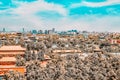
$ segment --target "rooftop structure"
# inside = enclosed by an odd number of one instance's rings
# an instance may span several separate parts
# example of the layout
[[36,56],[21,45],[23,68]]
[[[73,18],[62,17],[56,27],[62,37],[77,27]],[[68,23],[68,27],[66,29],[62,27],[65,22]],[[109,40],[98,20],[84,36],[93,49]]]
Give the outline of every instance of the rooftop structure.
[[41,67],[46,67],[47,63],[52,59],[50,57],[44,54],[44,56],[45,60],[41,61],[40,64]]
[[94,48],[94,52],[101,52],[102,54],[102,51],[99,47],[98,45],[94,45],[95,49]]
[[13,71],[17,71],[21,73],[24,73],[25,72],[25,68],[23,67],[17,67],[16,64],[16,60],[15,56],[18,55],[24,56],[26,49],[21,47],[22,46],[17,45],[19,46],[4,46],[0,47],[0,56],[1,54],[0,63],[0,75],[4,75],[6,72]]
[[25,67],[21,67],[11,66],[7,67],[9,66],[4,66],[0,67],[0,76],[1,76],[8,72],[9,71],[16,71],[22,73],[20,74],[24,74],[26,71]]
[[14,57],[2,57],[0,60],[0,62],[8,61],[9,62],[13,61],[16,62],[16,58]]
[[16,52],[22,52],[26,50],[27,49],[20,47],[22,46],[17,45],[19,46],[4,46],[0,47],[0,52],[9,52],[7,51],[13,52],[11,51]]
[[5,56],[14,56],[19,55],[23,56],[25,51],[26,51],[26,49],[21,47],[22,46],[17,45],[19,46],[4,46],[0,47],[0,55]]
[[53,50],[53,53],[81,53],[81,50]]

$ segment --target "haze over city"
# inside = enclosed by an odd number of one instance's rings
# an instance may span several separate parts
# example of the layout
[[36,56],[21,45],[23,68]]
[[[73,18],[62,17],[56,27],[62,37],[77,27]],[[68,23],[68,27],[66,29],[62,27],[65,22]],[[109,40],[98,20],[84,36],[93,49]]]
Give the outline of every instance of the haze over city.
[[25,30],[38,29],[49,29],[54,28],[57,30],[66,30],[75,29],[79,30],[96,31],[105,31],[120,32],[120,0],[0,0],[0,27],[2,31],[2,28],[6,28],[8,30],[13,30],[17,31],[23,28],[27,29]]

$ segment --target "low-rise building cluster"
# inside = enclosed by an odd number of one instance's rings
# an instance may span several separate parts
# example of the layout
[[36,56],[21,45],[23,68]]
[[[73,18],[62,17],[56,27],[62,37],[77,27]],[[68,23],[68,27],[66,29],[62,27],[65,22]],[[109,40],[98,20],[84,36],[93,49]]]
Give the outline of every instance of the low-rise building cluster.
[[[32,32],[1,32],[0,35],[0,74],[5,75],[10,71],[12,70],[15,71],[22,73],[27,76],[31,74],[32,75],[29,69],[34,67],[39,69],[38,66],[42,68],[48,69],[48,64],[52,63],[51,61],[62,59],[60,58],[64,57],[63,59],[68,56],[71,55],[75,55],[79,56],[80,59],[84,59],[92,54],[96,53],[100,54],[104,55],[105,54],[113,54],[119,55],[120,51],[120,33],[100,32],[86,32],[88,31],[78,32],[77,30],[73,30],[58,32],[53,29],[49,31],[45,33],[44,34],[42,30],[38,31],[33,30]],[[32,80],[32,79],[28,79],[30,77],[21,76],[28,80]],[[47,80],[51,80],[51,78],[49,79],[44,79]],[[36,80],[40,80],[38,79],[32,78]],[[5,68],[3,66],[7,67],[4,69],[1,68]],[[75,80],[80,80],[78,79],[72,79]],[[5,69],[7,68],[12,68],[10,69]],[[3,70],[7,70],[8,71],[3,71]],[[58,79],[53,79],[56,80]]]

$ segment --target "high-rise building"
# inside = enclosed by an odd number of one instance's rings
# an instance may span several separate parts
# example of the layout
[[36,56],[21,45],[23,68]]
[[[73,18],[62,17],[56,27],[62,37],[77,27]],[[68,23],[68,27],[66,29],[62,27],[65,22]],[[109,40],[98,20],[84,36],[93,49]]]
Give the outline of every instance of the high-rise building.
[[37,30],[32,30],[32,34],[37,34]]
[[52,32],[54,33],[55,32],[55,28],[52,28]]
[[45,30],[44,34],[48,34],[48,30]]
[[40,30],[39,29],[38,34],[43,34],[43,32],[44,31]]
[[53,34],[53,31],[52,30],[48,30],[48,34]]
[[24,27],[22,31],[23,31],[23,34],[25,32]]
[[5,28],[3,28],[3,32],[6,32]]

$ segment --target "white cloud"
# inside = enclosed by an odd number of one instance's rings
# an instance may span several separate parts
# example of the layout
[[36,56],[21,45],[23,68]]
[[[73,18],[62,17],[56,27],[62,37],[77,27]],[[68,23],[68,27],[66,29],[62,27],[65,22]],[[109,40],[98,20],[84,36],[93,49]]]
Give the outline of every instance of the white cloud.
[[[90,15],[92,16],[78,16],[78,18],[71,18],[69,17],[60,19],[56,21],[55,20],[51,20],[46,22],[46,20],[43,25],[44,26],[46,26],[45,30],[46,29],[50,29],[54,27],[55,28],[58,30],[64,30],[62,31],[66,30],[75,29],[80,30],[95,31],[113,31],[111,32],[115,31],[120,32],[120,27],[119,20],[120,22],[120,17],[116,16],[107,16],[103,17],[99,16],[94,16]],[[99,18],[100,17],[102,18]]]
[[34,2],[29,3],[19,2],[17,1],[16,3],[21,5],[17,8],[13,10],[13,13],[21,15],[29,15],[34,14],[41,11],[53,11],[58,13],[64,16],[68,15],[67,14],[67,10],[62,6],[57,4],[52,3],[48,3],[43,0],[39,0]]
[[[40,16],[38,17],[36,14],[36,13],[44,11],[52,11],[57,13],[63,16],[67,16],[67,14],[68,14],[66,9],[62,6],[57,4],[49,3],[48,3],[43,0],[39,0],[34,2],[28,3],[30,2],[20,2],[16,0],[12,0],[12,2],[13,4],[19,6],[16,8],[10,8],[6,10],[0,11],[0,14],[4,14],[8,13],[14,16],[10,17],[9,18],[10,22],[13,22],[10,20],[17,20],[16,24],[17,22],[17,26],[18,25],[22,24],[23,21],[23,24],[28,24],[26,25],[30,24],[34,27],[36,28],[43,25],[43,22]],[[9,25],[13,26],[11,25],[14,24],[13,27],[15,24],[13,23]],[[16,19],[11,18],[13,17]],[[24,23],[25,22],[27,23]]]
[[72,4],[71,7],[72,8],[83,6],[94,7],[98,7],[107,6],[111,5],[120,4],[120,0],[106,0],[108,1],[93,3],[95,2],[91,2],[83,1],[79,3]]
[[[18,31],[19,29],[19,31],[23,29],[21,28],[24,28],[29,31],[29,30],[34,29],[39,29],[39,25],[42,25],[40,21],[38,25],[38,21],[40,20],[34,19],[34,18],[29,20],[29,18],[18,17],[12,16],[2,16],[0,19],[0,31],[2,28],[6,28],[8,30],[13,30]],[[37,21],[32,21],[35,20]]]
[[[97,31],[116,31],[120,32],[120,25],[119,20],[120,22],[120,17],[118,16],[107,16],[99,18],[98,16],[84,16],[82,17],[78,16],[78,19],[74,18],[70,18],[69,16],[65,16],[68,14],[66,9],[60,5],[51,3],[48,3],[42,0],[36,1],[37,2],[25,3],[16,1],[16,2],[13,0],[16,5],[19,5],[18,8],[11,8],[6,10],[0,11],[1,14],[4,14],[9,13],[13,15],[9,16],[5,16],[5,15],[0,18],[0,28],[3,29],[1,28],[5,27],[12,30],[18,30],[23,28],[24,26],[26,30],[37,29],[50,29],[54,27],[55,28],[58,30],[66,30],[75,29],[80,30]],[[34,15],[38,12],[42,12],[40,11],[53,11],[58,13],[64,16],[64,18],[60,18],[57,20],[51,19],[47,19],[47,17],[44,21],[40,16]],[[111,9],[107,11],[111,12],[113,10]],[[110,2],[114,0],[109,0]],[[113,1],[115,2],[116,1],[117,3],[117,0]],[[98,4],[97,5],[98,7]]]
[[[14,9],[13,8],[13,13],[11,14],[16,14],[20,16],[20,18],[27,20],[25,21],[29,21],[29,22],[34,24],[34,26],[41,26],[43,24],[41,18],[40,20],[41,17],[36,16],[36,13],[43,11],[53,11],[58,13],[64,16],[68,15],[67,14],[67,10],[63,7],[60,5],[55,4],[51,3],[48,3],[43,0],[39,0],[34,2],[28,3],[22,3],[24,2],[20,3],[20,6],[18,8]],[[19,4],[18,1],[17,4]]]
[[[105,17],[98,16],[94,16],[90,15],[92,16],[78,16],[78,18],[74,18],[66,17],[56,20],[51,19],[49,20],[37,20],[36,18],[34,19],[27,20],[30,18],[25,19],[22,17],[1,17],[0,22],[0,28],[1,28],[0,30],[2,30],[2,28],[7,28],[8,31],[8,29],[11,30],[22,30],[23,26],[25,29],[25,30],[29,30],[36,29],[36,30],[43,29],[43,30],[48,29],[57,28],[55,29],[59,31],[64,30],[62,31],[67,30],[75,29],[80,30],[95,31],[109,31],[116,32],[114,31],[120,32],[120,25],[119,20],[120,22],[120,17],[116,16],[103,16]],[[34,20],[36,20],[35,22],[31,22]],[[41,21],[43,22],[38,22]],[[100,17],[102,18],[99,18]]]

